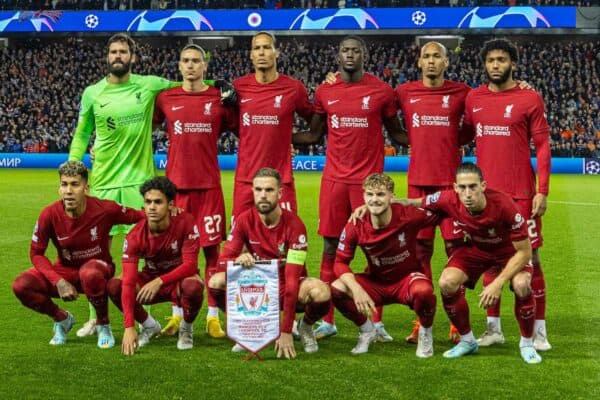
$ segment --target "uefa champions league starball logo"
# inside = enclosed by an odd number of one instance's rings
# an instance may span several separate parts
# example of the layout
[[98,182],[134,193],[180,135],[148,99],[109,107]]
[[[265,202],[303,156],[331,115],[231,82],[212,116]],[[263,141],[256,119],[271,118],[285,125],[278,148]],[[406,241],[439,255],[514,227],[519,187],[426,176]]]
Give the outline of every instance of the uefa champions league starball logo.
[[422,26],[427,20],[427,18],[426,13],[420,10],[414,11],[411,17],[413,23],[418,26]]
[[86,16],[84,21],[87,28],[92,29],[94,29],[98,26],[99,22],[99,17],[93,14],[90,14]]
[[591,174],[596,175],[600,174],[600,162],[596,160],[586,160],[585,169],[585,173],[587,174]]
[[500,28],[523,27],[528,26],[532,28],[550,28],[551,25],[543,14],[533,7],[508,7],[503,11],[499,13],[496,8],[476,7],[467,13],[458,24],[457,28]]

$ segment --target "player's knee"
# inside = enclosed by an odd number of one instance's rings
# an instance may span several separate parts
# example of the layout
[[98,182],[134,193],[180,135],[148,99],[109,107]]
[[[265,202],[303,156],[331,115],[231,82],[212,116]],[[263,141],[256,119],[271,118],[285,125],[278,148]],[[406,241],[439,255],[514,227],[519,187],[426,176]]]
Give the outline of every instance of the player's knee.
[[419,279],[414,281],[410,288],[411,293],[414,299],[424,299],[431,300],[432,296],[434,299],[435,297],[434,291],[432,283],[428,280],[423,279]]
[[444,271],[441,276],[439,280],[439,286],[442,294],[449,296],[456,294],[459,289],[461,284],[457,278],[452,275],[447,273]]
[[184,296],[195,297],[202,296],[204,288],[203,282],[198,279],[192,278],[187,278],[182,281],[181,286],[182,293]]
[[511,284],[514,292],[516,296],[520,297],[524,297],[528,296],[531,292],[530,279],[529,274],[525,273],[519,273],[512,279]]
[[28,274],[22,273],[14,280],[12,284],[12,288],[13,292],[17,298],[22,299],[29,290],[30,285],[29,284],[30,279]]
[[104,272],[101,268],[101,265],[99,265],[99,261],[95,260],[90,260],[81,266],[79,271],[79,275],[80,281],[84,284],[87,282],[92,282],[104,279]]
[[111,278],[107,283],[106,289],[107,289],[108,294],[112,299],[119,298],[120,298],[121,294],[122,286],[122,280],[118,278]]
[[338,245],[339,239],[336,238],[326,237],[324,239],[324,245],[323,252],[327,254],[330,254],[335,255]]
[[314,302],[325,302],[331,299],[331,292],[329,286],[320,280],[317,280],[311,284],[310,295],[310,299]]
[[211,289],[224,289],[226,285],[226,280],[225,273],[221,272],[218,272],[213,275],[210,279],[208,283],[208,287]]

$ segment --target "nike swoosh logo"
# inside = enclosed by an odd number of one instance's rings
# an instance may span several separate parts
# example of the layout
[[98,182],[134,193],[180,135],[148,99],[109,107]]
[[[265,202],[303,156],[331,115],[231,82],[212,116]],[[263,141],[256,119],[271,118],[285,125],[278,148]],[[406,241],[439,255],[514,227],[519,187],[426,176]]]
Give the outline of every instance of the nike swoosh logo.
[[414,99],[412,98],[409,100],[411,104],[413,104],[422,100],[420,98],[418,99]]
[[463,232],[462,229],[458,229],[460,230],[453,230],[453,234],[458,234]]
[[254,241],[250,240],[249,243],[252,244],[260,244],[260,242],[258,241]]
[[106,102],[108,103],[100,104],[100,108],[103,108],[109,104],[110,104],[110,102]]
[[483,109],[484,108],[474,108],[473,107],[472,112],[475,113]]
[[57,240],[61,241],[65,240],[69,238],[69,236],[61,237],[57,236]]
[[328,100],[327,104],[329,105],[334,104],[340,101],[338,100]]
[[218,239],[222,237],[219,235],[215,235],[217,236],[211,236],[209,237],[209,241],[213,241]]
[[367,250],[371,250],[375,248],[377,246],[365,246],[366,251]]
[[242,99],[241,100],[240,99],[241,103],[245,103],[250,101],[253,99],[251,98],[249,99]]
[[174,111],[184,108],[184,106],[172,106],[171,110]]

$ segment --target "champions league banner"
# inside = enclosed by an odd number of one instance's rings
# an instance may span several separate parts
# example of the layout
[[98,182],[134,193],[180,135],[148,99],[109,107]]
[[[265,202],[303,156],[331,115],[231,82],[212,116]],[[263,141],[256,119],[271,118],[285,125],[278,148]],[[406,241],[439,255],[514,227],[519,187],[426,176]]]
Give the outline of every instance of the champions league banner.
[[187,32],[200,31],[204,32],[251,31],[265,30],[276,31],[395,30],[400,29],[523,29],[576,28],[576,7],[488,7],[380,8],[253,10],[170,10],[100,11],[10,11],[0,12],[0,32],[9,33],[34,32],[81,32],[90,33],[113,32]]
[[[55,169],[68,158],[68,154],[11,153],[0,153],[0,169],[47,168]],[[600,159],[566,158],[553,158],[551,164],[551,173],[576,174],[600,174]],[[325,156],[295,156],[292,161],[293,171],[309,171],[318,172],[323,171],[325,163]],[[405,156],[385,157],[384,171],[389,172],[404,172],[408,171],[409,158]],[[219,155],[218,158],[220,170],[235,170],[237,162],[237,155]],[[163,171],[166,167],[166,155],[157,153],[154,157],[156,168]],[[91,167],[89,155],[85,155],[83,161],[87,166]],[[475,157],[464,157],[464,161],[476,162]],[[536,159],[532,157],[532,163],[535,170],[537,164]]]
[[227,319],[227,333],[228,337],[246,349],[255,354],[277,339],[280,334],[280,315],[279,292],[278,260],[259,261],[252,268],[246,268],[231,261],[227,265],[226,311]]

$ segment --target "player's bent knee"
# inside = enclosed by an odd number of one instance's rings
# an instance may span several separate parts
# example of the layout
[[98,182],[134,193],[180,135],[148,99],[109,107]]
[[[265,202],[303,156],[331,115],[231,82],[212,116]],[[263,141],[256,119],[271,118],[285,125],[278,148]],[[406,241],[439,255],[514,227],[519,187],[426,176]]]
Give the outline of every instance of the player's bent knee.
[[202,295],[204,289],[204,285],[201,280],[194,278],[184,278],[181,284],[181,288],[183,295],[197,297]]
[[323,282],[319,280],[315,280],[315,282],[311,282],[310,298],[314,302],[325,302],[331,299],[331,292],[329,286]]
[[448,295],[453,295],[459,290],[461,283],[459,278],[450,273],[446,273],[447,270],[444,270],[439,280],[439,287],[443,294]]
[[224,289],[226,285],[226,277],[224,272],[216,272],[210,279],[208,283],[208,287],[211,289]]
[[122,280],[118,278],[111,278],[107,283],[106,289],[108,293],[111,298],[120,297],[122,288]]
[[516,296],[520,297],[524,297],[528,296],[531,292],[530,280],[530,276],[527,272],[522,272],[514,276],[511,282],[512,288]]

